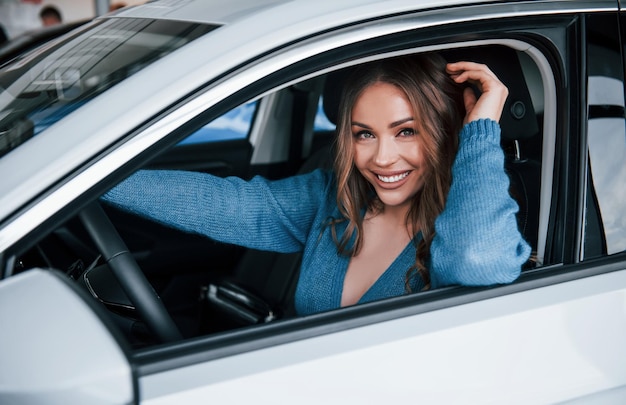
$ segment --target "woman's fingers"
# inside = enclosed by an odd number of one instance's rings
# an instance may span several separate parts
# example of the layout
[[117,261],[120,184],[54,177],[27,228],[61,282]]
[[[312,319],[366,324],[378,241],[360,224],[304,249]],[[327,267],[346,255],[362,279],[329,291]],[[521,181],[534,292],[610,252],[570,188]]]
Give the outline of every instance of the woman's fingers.
[[477,101],[470,88],[465,90],[464,99],[466,110],[465,123],[470,122],[477,119],[486,118],[498,121],[500,119],[505,102],[508,95],[508,90],[491,70],[485,65],[472,62],[459,62],[447,64],[446,70],[453,80],[458,83],[466,83],[474,85],[479,89],[481,94]]
[[490,82],[499,83],[501,84],[497,77],[486,65],[473,62],[457,62],[448,64],[446,69],[451,76],[460,83],[466,81],[471,80],[487,84]]
[[[477,101],[476,97],[472,88],[466,87],[468,88],[465,88],[463,93],[465,110],[466,112],[472,111]],[[464,123],[468,123],[467,118],[467,112],[464,120]]]

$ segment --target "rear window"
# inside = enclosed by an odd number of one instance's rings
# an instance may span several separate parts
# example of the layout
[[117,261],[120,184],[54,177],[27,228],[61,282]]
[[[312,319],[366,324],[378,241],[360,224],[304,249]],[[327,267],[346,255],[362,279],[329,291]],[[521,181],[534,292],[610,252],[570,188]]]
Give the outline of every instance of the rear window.
[[217,26],[185,22],[144,19],[114,18],[102,22],[62,41],[48,44],[15,59],[0,69],[0,156],[4,155],[98,95],[154,62],[215,28]]

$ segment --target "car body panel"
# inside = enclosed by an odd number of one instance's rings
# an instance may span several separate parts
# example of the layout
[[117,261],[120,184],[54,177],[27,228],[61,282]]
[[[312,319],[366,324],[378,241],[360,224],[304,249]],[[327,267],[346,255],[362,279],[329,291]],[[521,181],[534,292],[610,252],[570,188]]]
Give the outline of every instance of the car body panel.
[[[471,3],[463,0],[420,0],[409,2],[402,0],[381,1],[373,0],[350,0],[339,2],[324,0],[309,4],[280,0],[261,0],[253,2],[246,0],[233,0],[226,5],[220,2],[174,1],[147,5],[139,9],[129,9],[118,14],[118,16],[132,17],[136,16],[175,20],[192,21],[230,25],[237,24],[242,28],[253,28],[261,35],[271,34],[276,30],[288,29],[292,34],[296,30],[304,30],[321,31],[325,29],[325,25],[336,26],[377,17],[385,14],[389,15],[422,9],[423,10]],[[265,22],[265,27],[259,27],[256,23],[260,20]],[[487,2],[489,0],[479,0],[470,2],[474,4]]]
[[[601,391],[626,387],[626,347],[622,343],[626,338],[626,271],[618,271],[588,279],[583,279],[473,303],[406,317],[339,332],[146,376],[140,380],[141,396],[150,404],[173,403],[179,400],[185,403],[202,403],[208,398],[227,403],[251,401],[262,404],[287,402],[298,395],[300,403],[378,403],[386,401],[405,402],[417,398],[423,403],[551,403],[573,399]],[[607,319],[621,320],[611,324]]]
[[[0,362],[4,365],[0,369],[0,402],[7,404],[17,403],[24,404],[129,404],[135,396],[132,372],[126,353],[120,348],[120,343],[110,332],[93,310],[65,279],[47,270],[32,270],[0,283],[0,317],[4,332],[10,329],[12,333],[0,333]],[[21,340],[15,340],[15,336],[22,336]]]

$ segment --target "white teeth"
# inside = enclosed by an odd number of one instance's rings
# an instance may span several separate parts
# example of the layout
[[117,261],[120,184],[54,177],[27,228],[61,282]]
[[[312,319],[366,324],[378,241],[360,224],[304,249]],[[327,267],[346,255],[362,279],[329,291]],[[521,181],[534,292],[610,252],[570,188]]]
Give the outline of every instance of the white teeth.
[[377,175],[378,179],[386,183],[391,183],[399,181],[403,179],[408,176],[409,172],[408,171],[406,172],[398,175],[390,176],[385,176]]

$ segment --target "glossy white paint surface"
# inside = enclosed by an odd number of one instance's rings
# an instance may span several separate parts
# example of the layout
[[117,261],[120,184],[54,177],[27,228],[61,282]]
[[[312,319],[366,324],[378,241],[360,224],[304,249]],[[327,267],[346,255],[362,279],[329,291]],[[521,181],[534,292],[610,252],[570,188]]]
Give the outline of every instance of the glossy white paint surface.
[[[626,271],[612,273],[373,325],[218,360],[147,377],[140,381],[141,397],[150,405],[177,404],[203,404],[209,399],[215,403],[246,403],[265,404],[288,403],[310,404],[381,403],[446,403],[519,404],[554,403],[626,386]],[[618,392],[617,399],[626,401],[626,391]]]
[[67,284],[49,271],[34,269],[2,281],[0,287],[0,404],[40,405],[45,404],[74,405],[95,405],[130,404],[134,396],[131,369],[126,357],[108,330],[85,302]]

